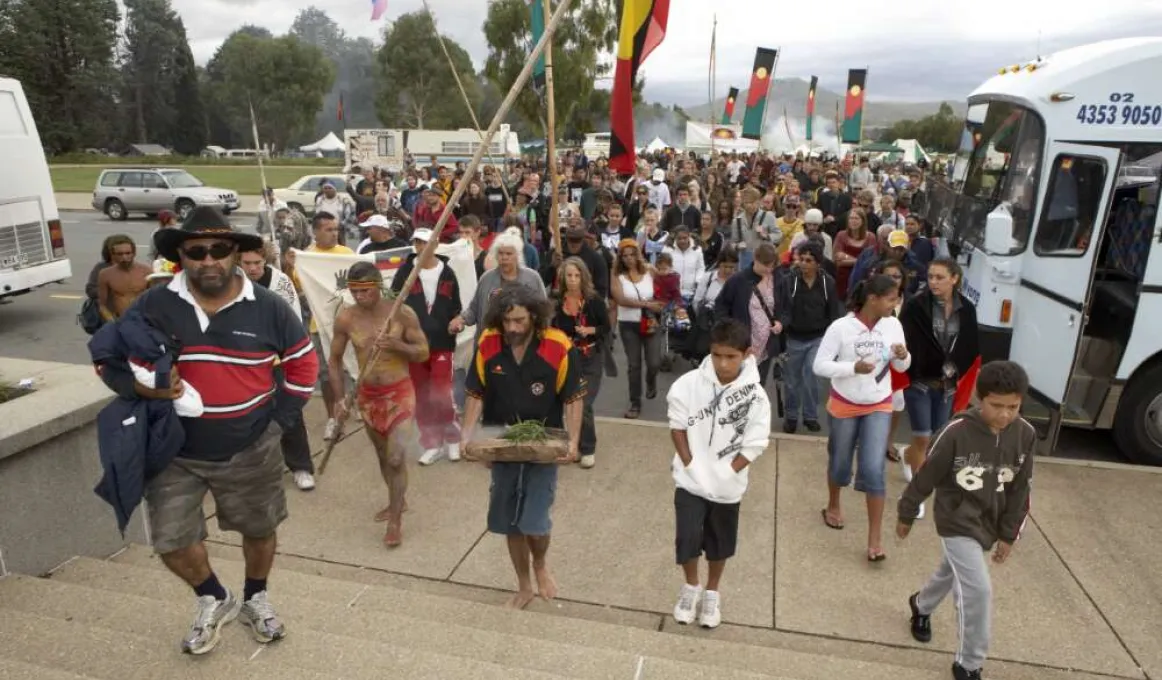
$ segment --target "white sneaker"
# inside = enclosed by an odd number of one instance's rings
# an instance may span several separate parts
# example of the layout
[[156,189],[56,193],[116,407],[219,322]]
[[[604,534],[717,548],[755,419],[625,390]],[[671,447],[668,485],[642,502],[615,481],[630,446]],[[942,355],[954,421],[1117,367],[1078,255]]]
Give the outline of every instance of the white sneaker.
[[425,466],[431,465],[438,461],[443,455],[443,448],[434,448],[432,449],[426,449],[419,459],[419,464]]
[[706,590],[703,594],[701,610],[699,621],[700,626],[704,628],[711,629],[718,627],[721,622],[721,614],[719,605],[720,599],[718,592]]
[[590,469],[594,467],[596,462],[594,454],[588,454],[581,456],[579,465],[583,469]]
[[904,479],[906,483],[910,483],[913,478],[913,472],[908,462],[901,451],[901,462],[903,473]]
[[919,506],[918,513],[916,519],[923,519],[925,516],[925,504],[922,502]]
[[339,425],[336,419],[332,418],[329,418],[325,426],[324,435],[324,441],[330,441],[335,439],[338,433]]
[[701,586],[692,586],[688,584],[683,584],[679,597],[673,613],[675,621],[684,625],[693,623],[695,619],[699,598],[702,592]]
[[314,489],[316,485],[313,475],[309,472],[305,470],[293,471],[293,480],[299,490],[304,491],[309,491]]
[[446,454],[449,461],[453,462],[457,462],[461,460],[460,448],[458,443],[451,442],[446,444]]

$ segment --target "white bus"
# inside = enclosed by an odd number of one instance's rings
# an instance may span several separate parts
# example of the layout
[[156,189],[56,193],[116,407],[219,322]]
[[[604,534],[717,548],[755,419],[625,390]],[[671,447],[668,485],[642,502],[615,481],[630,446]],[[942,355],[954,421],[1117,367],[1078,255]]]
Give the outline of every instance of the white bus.
[[[378,167],[397,172],[405,167],[406,156],[409,152],[417,167],[427,167],[434,156],[439,164],[451,166],[458,162],[468,163],[481,145],[480,135],[474,129],[442,130],[347,129],[344,133],[346,161],[347,168],[360,167]],[[501,125],[483,159],[483,163],[501,165],[508,160],[519,160],[521,155],[518,135],[507,125]]]
[[0,236],[0,298],[23,294],[50,283],[60,283],[71,276],[71,265],[65,254],[64,239],[48,167],[35,123],[19,81],[0,77],[0,160]]
[[1032,386],[1027,414],[1039,427],[1045,453],[1054,450],[1061,425],[1112,431],[1117,448],[1132,461],[1162,466],[1162,226],[1157,212],[1162,161],[1162,83],[1154,76],[1162,70],[1162,37],[1113,40],[1067,50],[1033,62],[1006,67],[969,96],[965,135],[950,185],[933,185],[929,214],[966,270],[964,292],[977,306],[985,359],[1008,357],[1027,368]]

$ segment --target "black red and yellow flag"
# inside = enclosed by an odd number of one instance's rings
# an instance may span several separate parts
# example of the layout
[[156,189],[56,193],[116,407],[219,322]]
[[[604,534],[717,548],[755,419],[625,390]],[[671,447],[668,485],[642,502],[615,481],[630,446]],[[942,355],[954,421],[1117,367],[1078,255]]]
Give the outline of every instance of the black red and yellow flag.
[[867,69],[851,69],[849,73],[849,79],[847,88],[844,118],[841,128],[841,142],[857,144],[861,142],[862,134],[862,117],[864,105]]
[[744,116],[742,137],[749,139],[760,140],[761,136],[765,113],[765,108],[774,73],[778,49],[761,48],[757,49],[747,100],[747,108]]
[[633,102],[633,87],[640,67],[652,52],[665,39],[670,0],[625,0],[619,26],[619,42],[611,107],[611,143],[609,165],[615,172],[629,174],[633,172],[636,159],[634,129]]
[[731,122],[734,115],[736,101],[740,90],[736,87],[730,87],[725,106],[724,114],[721,123],[723,125],[729,125]]
[[815,115],[815,103],[818,80],[818,76],[811,76],[809,89],[807,94],[806,115],[806,132],[805,136],[807,141],[813,140],[813,119]]

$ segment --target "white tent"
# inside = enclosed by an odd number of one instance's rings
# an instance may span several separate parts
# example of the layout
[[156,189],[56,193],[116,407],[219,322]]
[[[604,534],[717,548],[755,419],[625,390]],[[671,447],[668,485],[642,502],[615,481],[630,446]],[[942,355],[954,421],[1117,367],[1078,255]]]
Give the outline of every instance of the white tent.
[[[932,162],[930,157],[916,139],[897,139],[892,143],[897,147],[903,150],[902,161],[907,164],[915,165],[922,159],[929,164]],[[898,154],[891,154],[892,161],[901,160]]]
[[340,152],[345,151],[345,146],[343,141],[336,136],[333,132],[329,132],[325,137],[312,144],[307,145],[300,147],[300,151],[307,152]]
[[655,137],[645,148],[646,151],[651,152],[656,152],[664,150],[671,146],[659,137]]

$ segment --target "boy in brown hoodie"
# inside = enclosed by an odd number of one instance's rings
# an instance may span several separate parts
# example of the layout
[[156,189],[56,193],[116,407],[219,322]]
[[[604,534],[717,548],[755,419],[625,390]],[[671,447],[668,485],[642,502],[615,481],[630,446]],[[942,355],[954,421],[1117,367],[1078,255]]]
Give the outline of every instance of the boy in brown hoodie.
[[924,587],[909,598],[912,637],[923,643],[932,640],[930,615],[954,588],[959,607],[959,647],[951,670],[954,680],[980,680],[990,640],[991,583],[985,554],[991,549],[993,563],[1005,563],[1027,518],[1036,434],[1032,426],[1020,416],[1021,404],[1030,384],[1023,367],[1008,361],[994,361],[980,368],[976,389],[980,405],[953,418],[933,439],[925,462],[906,489],[899,502],[897,535],[902,539],[908,536],[921,504],[935,489],[934,518],[944,551],[942,563]]

